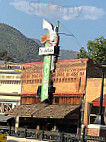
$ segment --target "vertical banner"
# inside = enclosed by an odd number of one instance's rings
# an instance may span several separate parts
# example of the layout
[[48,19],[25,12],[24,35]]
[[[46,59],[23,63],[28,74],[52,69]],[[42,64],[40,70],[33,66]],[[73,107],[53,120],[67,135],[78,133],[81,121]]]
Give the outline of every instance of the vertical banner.
[[[49,95],[48,92],[49,94],[48,90],[50,83],[50,76],[51,62],[52,54],[54,54],[54,46],[56,46],[58,43],[58,35],[56,31],[57,28],[55,27],[54,29],[54,26],[46,20],[44,18],[43,20],[43,29],[48,29],[49,33],[48,33],[44,35],[42,35],[41,39],[41,43],[44,43],[45,45],[45,50],[44,48],[40,48],[39,51],[39,55],[43,55],[44,57],[43,73],[42,85],[41,94],[41,102],[47,99],[48,99]],[[53,52],[51,52],[52,50]],[[51,57],[50,55],[51,53]],[[47,55],[49,56],[46,56]]]
[[48,99],[48,91],[50,76],[50,72],[51,60],[51,56],[44,56],[44,60],[43,71],[43,75],[42,84],[41,97],[41,102],[47,99]]

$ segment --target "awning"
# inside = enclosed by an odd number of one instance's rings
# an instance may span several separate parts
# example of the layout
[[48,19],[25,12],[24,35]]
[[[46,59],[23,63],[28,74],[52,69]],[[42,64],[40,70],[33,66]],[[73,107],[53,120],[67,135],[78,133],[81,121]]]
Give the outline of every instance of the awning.
[[8,120],[14,118],[10,116],[2,116],[1,114],[0,118],[0,122],[7,122]]
[[22,105],[18,106],[9,112],[8,113],[9,116],[15,116],[13,117],[17,116],[22,117],[27,117],[42,118],[51,118],[62,119],[68,117],[74,113],[74,116],[78,116],[79,115],[78,113],[80,106],[78,105],[62,105],[56,104],[52,105],[40,104],[33,104],[29,105]]
[[[98,97],[98,98],[92,101],[94,107],[95,106],[100,106],[100,97]],[[103,106],[106,107],[106,94],[104,94],[103,97]]]

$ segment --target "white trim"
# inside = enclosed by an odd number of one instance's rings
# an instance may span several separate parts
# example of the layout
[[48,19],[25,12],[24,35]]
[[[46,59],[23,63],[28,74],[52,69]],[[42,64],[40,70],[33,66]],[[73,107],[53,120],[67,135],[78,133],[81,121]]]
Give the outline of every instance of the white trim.
[[106,126],[105,125],[95,124],[89,124],[87,128],[95,129],[93,128],[98,129],[105,129],[106,131]]

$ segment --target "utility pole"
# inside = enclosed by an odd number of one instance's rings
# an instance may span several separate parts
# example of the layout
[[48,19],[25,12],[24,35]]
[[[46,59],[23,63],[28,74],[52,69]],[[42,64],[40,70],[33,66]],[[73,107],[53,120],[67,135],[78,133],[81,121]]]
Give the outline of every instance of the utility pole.
[[100,100],[99,111],[99,115],[98,113],[97,117],[95,121],[95,125],[96,124],[104,125],[105,123],[104,124],[104,119],[103,106],[103,99],[104,85],[105,71],[106,67],[106,63],[105,63],[101,65],[102,77],[101,90]]

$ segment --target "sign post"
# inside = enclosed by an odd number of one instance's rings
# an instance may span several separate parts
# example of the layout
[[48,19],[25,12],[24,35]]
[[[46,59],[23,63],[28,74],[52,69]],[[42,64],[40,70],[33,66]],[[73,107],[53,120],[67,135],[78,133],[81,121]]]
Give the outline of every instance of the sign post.
[[[54,88],[52,83],[51,85],[51,82],[50,77],[52,73],[55,69],[53,67],[55,63],[53,61],[56,56],[56,59],[58,55],[56,53],[55,55],[56,50],[57,52],[56,47],[59,51],[58,45],[59,37],[57,32],[58,32],[57,27],[54,28],[52,24],[45,20],[43,20],[43,29],[46,29],[50,32],[44,35],[42,35],[41,39],[41,43],[44,43],[45,45],[45,47],[40,47],[39,50],[39,55],[45,56],[44,57],[43,73],[42,83],[41,92],[41,102],[42,102],[48,99],[49,98],[53,98],[49,95],[53,93],[55,89]],[[58,50],[58,54],[59,54],[59,52]]]

